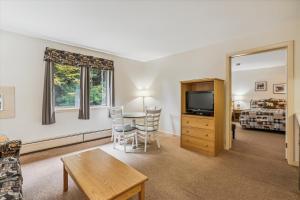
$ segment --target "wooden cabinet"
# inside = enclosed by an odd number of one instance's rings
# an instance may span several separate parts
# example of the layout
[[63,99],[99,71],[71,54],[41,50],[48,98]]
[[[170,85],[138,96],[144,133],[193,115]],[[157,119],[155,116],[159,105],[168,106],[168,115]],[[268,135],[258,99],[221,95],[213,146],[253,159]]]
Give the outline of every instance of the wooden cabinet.
[[[181,147],[208,155],[215,156],[224,148],[225,112],[225,104],[224,85],[224,81],[219,79],[205,79],[201,80],[183,81],[181,83]],[[186,95],[185,97],[187,91],[214,91],[214,116],[204,116],[187,114],[186,111],[186,101],[185,103]]]

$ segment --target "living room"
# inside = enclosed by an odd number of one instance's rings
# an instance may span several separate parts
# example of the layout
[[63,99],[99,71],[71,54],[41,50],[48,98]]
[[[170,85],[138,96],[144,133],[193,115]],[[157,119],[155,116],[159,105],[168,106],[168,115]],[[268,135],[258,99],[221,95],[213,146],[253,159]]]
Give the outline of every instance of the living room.
[[[147,177],[144,187],[146,199],[298,199],[299,129],[296,114],[300,112],[300,99],[299,88],[300,84],[299,53],[300,30],[299,1],[222,1],[218,2],[200,1],[163,1],[159,2],[145,1],[41,1],[6,1],[0,0],[0,100],[0,135],[7,137],[8,141],[18,140],[22,141],[20,161],[23,181],[21,185],[22,191],[18,199],[82,199],[89,198],[76,178],[70,176],[68,192],[63,192],[63,158],[99,148]],[[228,86],[229,80],[226,56],[254,49],[272,48],[282,45],[293,50],[288,52],[288,59],[292,58],[293,76],[289,77],[289,84],[293,91],[290,96],[288,117],[293,121],[292,139],[288,143],[294,145],[289,150],[289,160],[275,161],[271,159],[262,160],[258,155],[251,157],[242,149],[236,149],[230,138],[231,113]],[[222,149],[215,157],[181,147],[182,125],[182,93],[181,84],[188,80],[214,80],[219,79],[223,81],[224,96],[221,95],[224,115],[216,126],[225,128],[219,132],[223,141]],[[54,95],[46,89],[50,84],[46,84],[48,60],[58,64],[66,65],[62,55],[89,56],[90,61],[103,61],[100,71],[113,71],[113,79],[106,79],[107,89],[99,104],[95,94],[89,97],[97,102],[88,106],[80,105],[83,101],[81,83],[82,74],[77,65],[75,90],[65,92],[63,96]],[[157,136],[160,145],[153,141],[145,142],[143,138],[130,138],[125,152],[120,141],[113,149],[111,107],[122,106],[126,121],[136,124],[144,120],[145,116],[129,117],[138,113],[146,113],[147,107],[158,106],[161,111]],[[45,101],[45,94],[49,94],[57,103],[51,111],[51,105]],[[58,81],[65,77],[59,77],[57,65],[55,69],[57,77],[52,86],[58,88]],[[57,56],[61,56],[59,61],[53,61]],[[109,85],[115,89],[111,93]],[[74,98],[70,101],[64,100],[70,97]],[[131,145],[131,140],[139,143]],[[51,112],[42,112],[48,108]]]

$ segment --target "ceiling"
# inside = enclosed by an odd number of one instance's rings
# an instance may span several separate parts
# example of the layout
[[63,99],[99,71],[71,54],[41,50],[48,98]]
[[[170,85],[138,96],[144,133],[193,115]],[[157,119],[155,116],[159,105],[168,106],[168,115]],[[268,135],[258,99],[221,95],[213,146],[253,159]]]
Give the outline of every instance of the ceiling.
[[96,50],[141,61],[147,61],[202,47],[231,39],[243,37],[259,31],[265,31],[280,24],[300,18],[300,0],[294,0],[225,0],[221,1],[213,0],[163,0],[159,1],[151,0],[79,0],[0,0],[0,29],[19,33],[27,35],[78,46]]
[[262,53],[258,53],[256,54],[237,57],[232,58],[232,71],[237,71],[252,70],[266,68],[281,67],[285,67],[287,63],[287,52],[286,48],[281,50],[271,51]]

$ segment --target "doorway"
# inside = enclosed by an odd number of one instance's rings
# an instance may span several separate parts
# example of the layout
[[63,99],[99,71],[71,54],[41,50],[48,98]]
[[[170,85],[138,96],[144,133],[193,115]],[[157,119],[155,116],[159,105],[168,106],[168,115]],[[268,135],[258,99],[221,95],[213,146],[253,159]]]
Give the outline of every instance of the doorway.
[[[286,134],[286,157],[288,164],[293,165],[297,165],[295,160],[294,149],[295,145],[294,136],[294,114],[293,101],[294,97],[293,84],[293,49],[294,45],[293,41],[288,41],[290,42],[286,42],[253,49],[234,53],[228,55],[226,60],[227,62],[227,67],[226,90],[227,94],[226,95],[226,130],[225,145],[225,149],[229,150],[232,146],[232,111],[234,107],[232,95],[232,67],[233,61],[240,57],[244,56],[270,52],[280,50],[286,51],[286,87],[286,122],[285,126]],[[257,90],[265,90],[265,83],[262,81],[254,84]],[[279,85],[279,90],[282,85]]]

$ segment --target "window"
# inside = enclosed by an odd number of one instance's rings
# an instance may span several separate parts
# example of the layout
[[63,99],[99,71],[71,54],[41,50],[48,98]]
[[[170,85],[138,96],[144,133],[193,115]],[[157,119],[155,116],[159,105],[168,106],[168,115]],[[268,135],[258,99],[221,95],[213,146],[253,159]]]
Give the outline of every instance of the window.
[[[59,108],[78,108],[80,103],[80,68],[76,67],[58,64],[55,64],[54,69],[54,77],[55,99],[55,106]],[[94,68],[90,68],[90,105],[93,106],[107,105],[107,95],[106,93],[107,89],[107,75],[106,71]]]
[[96,68],[91,68],[90,73],[90,105],[92,106],[107,105],[107,72]]
[[79,107],[80,89],[80,68],[78,67],[68,66],[57,64],[55,64],[54,71],[54,76],[55,98],[55,106],[58,107],[64,108]]

